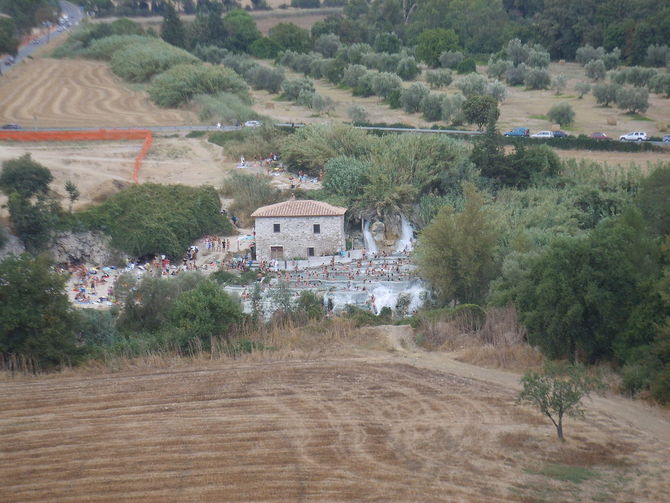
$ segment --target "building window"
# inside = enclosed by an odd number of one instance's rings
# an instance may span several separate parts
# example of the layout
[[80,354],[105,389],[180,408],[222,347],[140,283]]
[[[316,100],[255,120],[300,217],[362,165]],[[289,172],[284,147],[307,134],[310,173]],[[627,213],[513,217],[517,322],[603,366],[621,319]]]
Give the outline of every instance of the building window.
[[315,248],[313,247],[308,247],[307,252],[308,256],[311,257],[315,256]]
[[275,233],[279,233],[280,231],[280,224],[273,224],[274,232]]
[[313,224],[313,233],[316,234],[320,234],[320,224]]

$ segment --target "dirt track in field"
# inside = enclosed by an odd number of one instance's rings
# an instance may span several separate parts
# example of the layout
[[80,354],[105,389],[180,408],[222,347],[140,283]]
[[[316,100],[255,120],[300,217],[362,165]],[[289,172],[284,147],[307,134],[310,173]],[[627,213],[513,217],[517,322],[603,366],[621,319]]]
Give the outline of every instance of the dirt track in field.
[[0,80],[0,123],[17,123],[25,127],[124,127],[191,124],[198,122],[194,113],[185,110],[162,109],[151,103],[146,93],[129,89],[109,69],[107,63],[94,61],[42,58],[19,64]]
[[[624,407],[667,423],[630,402],[614,398],[612,409],[594,402],[584,419],[566,422],[567,444],[559,445],[549,424],[533,410],[515,405],[515,390],[506,382],[515,376],[458,363],[445,354],[425,354],[403,343],[397,327],[383,327],[393,342],[389,351],[363,352],[287,360],[203,362],[199,367],[139,370],[92,376],[56,376],[33,379],[6,379],[0,382],[0,501],[140,501],[151,502],[231,501],[280,502],[307,501],[488,502],[569,501],[660,502],[670,492],[670,444],[637,422],[630,422],[616,411]],[[590,478],[580,484],[561,481],[540,474],[545,466],[580,465],[590,471]]]

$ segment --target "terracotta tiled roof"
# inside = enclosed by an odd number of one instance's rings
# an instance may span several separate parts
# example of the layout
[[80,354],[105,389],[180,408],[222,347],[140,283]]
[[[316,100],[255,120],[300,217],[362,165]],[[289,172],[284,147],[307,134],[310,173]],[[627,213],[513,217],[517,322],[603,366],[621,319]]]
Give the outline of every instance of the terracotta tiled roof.
[[311,200],[295,200],[291,200],[262,207],[254,211],[250,216],[255,218],[262,217],[292,217],[315,216],[339,216],[344,215],[347,210],[346,208],[334,206],[323,202]]

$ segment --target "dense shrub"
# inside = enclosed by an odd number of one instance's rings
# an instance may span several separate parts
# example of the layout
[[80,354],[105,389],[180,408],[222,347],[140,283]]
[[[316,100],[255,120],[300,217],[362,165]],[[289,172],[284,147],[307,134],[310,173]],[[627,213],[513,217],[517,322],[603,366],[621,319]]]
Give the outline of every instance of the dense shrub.
[[211,66],[210,65],[178,65],[157,76],[152,82],[148,90],[149,95],[153,102],[162,107],[175,107],[187,103],[195,94],[216,94],[222,92],[232,93],[242,97],[247,97],[247,86],[243,81],[233,70],[220,66]]
[[219,196],[213,187],[190,187],[178,185],[136,184],[110,197],[103,203],[80,214],[83,223],[93,229],[98,229],[111,236],[113,246],[134,256],[143,256],[151,254],[165,254],[172,259],[180,258],[190,244],[205,234],[229,234],[232,230],[231,223],[220,214],[221,205]]
[[[363,43],[354,43],[347,46],[341,46],[336,53],[337,58],[350,64],[361,64],[363,55],[372,52],[372,48],[370,45]],[[393,52],[392,50],[387,52]]]
[[192,64],[199,61],[196,57],[183,50],[156,39],[150,43],[130,45],[116,51],[111,58],[111,68],[113,72],[129,82],[146,82],[153,76],[165,71],[174,66],[185,64]]
[[227,49],[213,45],[204,45],[198,44],[192,51],[193,54],[200,59],[206,62],[214,64],[218,64],[222,62],[226,57],[230,55],[229,51]]

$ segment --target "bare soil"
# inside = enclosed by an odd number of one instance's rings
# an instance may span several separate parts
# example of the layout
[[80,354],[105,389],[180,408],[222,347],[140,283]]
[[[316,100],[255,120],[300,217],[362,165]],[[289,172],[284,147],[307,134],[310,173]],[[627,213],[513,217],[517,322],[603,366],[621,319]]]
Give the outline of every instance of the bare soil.
[[[475,367],[455,361],[448,353],[423,353],[407,342],[407,327],[379,327],[369,333],[390,334],[388,350],[363,348],[335,351],[322,347],[318,357],[287,356],[199,362],[190,366],[146,367],[114,372],[82,372],[33,378],[4,376],[0,381],[0,480],[0,500],[7,502],[144,501],[148,502],[243,501],[370,501],[491,503],[495,502],[564,501],[664,502],[670,492],[670,423],[662,412],[619,398],[599,399],[587,404],[586,417],[566,421],[567,443],[557,442],[552,425],[533,410],[516,404],[518,375]],[[586,478],[579,483],[556,479],[567,469]]]

